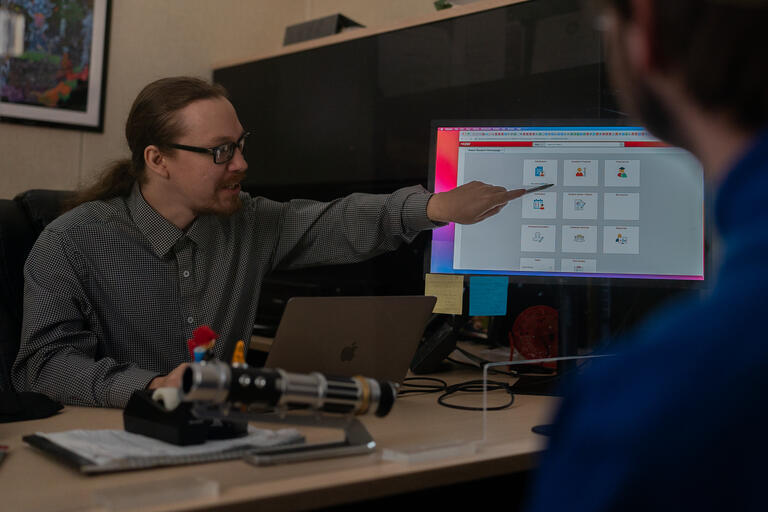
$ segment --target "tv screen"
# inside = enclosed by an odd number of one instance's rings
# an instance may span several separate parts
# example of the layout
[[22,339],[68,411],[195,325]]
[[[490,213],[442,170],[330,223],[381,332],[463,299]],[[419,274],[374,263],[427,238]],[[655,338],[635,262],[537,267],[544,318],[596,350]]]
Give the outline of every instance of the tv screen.
[[658,140],[641,127],[609,125],[604,121],[482,121],[445,121],[433,123],[431,183],[436,193],[476,180],[513,189],[530,189],[549,184],[546,189],[529,193],[507,205],[498,215],[474,225],[450,225],[433,231],[430,266],[433,273],[488,274],[568,278],[611,278],[695,281],[704,280],[704,183],[702,165],[688,152]]

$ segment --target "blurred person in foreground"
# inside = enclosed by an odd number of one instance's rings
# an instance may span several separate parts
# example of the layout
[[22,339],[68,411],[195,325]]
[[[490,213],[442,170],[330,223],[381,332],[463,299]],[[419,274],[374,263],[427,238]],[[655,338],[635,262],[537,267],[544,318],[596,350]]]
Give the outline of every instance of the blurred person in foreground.
[[598,0],[597,5],[604,34],[608,71],[625,109],[660,138],[689,150],[701,160],[709,187],[716,192],[714,216],[723,245],[722,257],[711,291],[704,299],[678,304],[655,315],[630,339],[623,341],[618,356],[601,360],[564,388],[567,394],[556,416],[548,448],[542,458],[527,505],[528,511],[766,510],[764,488],[768,455],[768,418],[764,394],[768,387],[768,340],[765,329],[768,250],[768,96],[764,33],[768,24],[768,3],[764,0]]

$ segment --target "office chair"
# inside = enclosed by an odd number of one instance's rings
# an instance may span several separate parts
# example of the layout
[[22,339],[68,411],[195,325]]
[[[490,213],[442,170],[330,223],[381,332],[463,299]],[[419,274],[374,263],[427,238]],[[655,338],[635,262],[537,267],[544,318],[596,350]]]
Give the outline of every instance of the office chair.
[[66,200],[74,194],[68,191],[48,190],[29,190],[18,195],[12,200],[0,199],[0,391],[11,391],[10,370],[19,349],[23,310],[23,269],[24,263],[36,239],[45,226],[60,214]]

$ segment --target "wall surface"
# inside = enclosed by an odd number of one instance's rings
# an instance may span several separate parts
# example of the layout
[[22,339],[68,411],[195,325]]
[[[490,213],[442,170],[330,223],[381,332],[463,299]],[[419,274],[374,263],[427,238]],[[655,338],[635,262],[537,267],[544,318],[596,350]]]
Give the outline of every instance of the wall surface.
[[33,188],[73,189],[92,180],[96,173],[112,160],[129,156],[123,130],[130,105],[142,86],[164,76],[189,75],[211,79],[213,67],[269,54],[281,50],[285,26],[337,13],[341,13],[369,28],[384,27],[414,19],[422,20],[435,12],[432,0],[216,0],[112,0],[112,10],[104,126],[104,133],[92,133],[73,130],[26,126],[10,123],[0,123],[0,198],[10,198],[22,191]]

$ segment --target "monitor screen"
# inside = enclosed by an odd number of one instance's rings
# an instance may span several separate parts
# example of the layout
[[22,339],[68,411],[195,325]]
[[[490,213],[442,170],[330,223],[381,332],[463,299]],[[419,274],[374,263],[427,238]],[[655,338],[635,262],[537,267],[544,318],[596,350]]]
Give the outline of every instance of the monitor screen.
[[430,258],[431,273],[475,274],[500,274],[514,276],[547,276],[580,280],[584,278],[611,278],[702,281],[704,277],[704,183],[701,165],[688,151],[665,144],[640,127],[607,125],[607,121],[558,123],[500,121],[492,122],[433,122],[430,162],[430,188],[438,193],[475,180],[512,189],[530,189],[543,184],[553,184],[547,189],[529,193],[511,202],[497,215],[474,225],[451,224],[433,231]]

